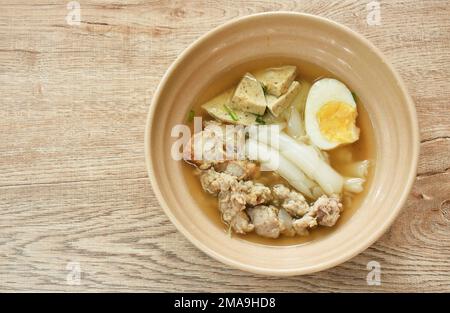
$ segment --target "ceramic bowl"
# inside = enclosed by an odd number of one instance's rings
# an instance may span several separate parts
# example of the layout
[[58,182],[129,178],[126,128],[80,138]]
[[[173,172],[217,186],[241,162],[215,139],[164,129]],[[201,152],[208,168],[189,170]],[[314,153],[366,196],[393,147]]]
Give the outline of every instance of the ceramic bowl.
[[[374,243],[388,228],[399,213],[406,200],[415,178],[419,147],[418,124],[414,105],[400,77],[379,50],[364,38],[348,28],[324,18],[305,14],[277,12],[271,12],[244,17],[227,23],[211,31],[197,40],[179,56],[164,75],[153,97],[148,116],[145,138],[145,150],[148,172],[153,189],[163,209],[175,226],[196,246],[210,256],[233,267],[252,272],[269,275],[297,275],[315,272],[335,266],[353,257]],[[171,146],[175,139],[171,137],[172,126],[185,122],[187,112],[203,90],[214,80],[238,64],[274,56],[280,56],[308,61],[328,70],[347,83],[365,105],[375,132],[376,165],[369,192],[351,218],[325,238],[302,245],[278,246],[265,245],[230,237],[205,215],[191,194],[182,174],[182,161],[176,161],[171,156]]]

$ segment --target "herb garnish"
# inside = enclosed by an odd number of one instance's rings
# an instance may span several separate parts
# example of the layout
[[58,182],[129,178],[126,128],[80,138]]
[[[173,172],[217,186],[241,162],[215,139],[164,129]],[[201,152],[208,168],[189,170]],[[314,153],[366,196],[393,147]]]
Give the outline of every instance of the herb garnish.
[[258,124],[265,125],[266,123],[262,115],[253,114],[257,117],[256,118],[255,120]]
[[236,113],[229,107],[225,104],[224,107],[228,114],[229,114],[233,121],[238,121],[239,119]]
[[190,110],[188,113],[187,119],[189,123],[190,122],[194,119],[195,113],[195,111],[194,110]]

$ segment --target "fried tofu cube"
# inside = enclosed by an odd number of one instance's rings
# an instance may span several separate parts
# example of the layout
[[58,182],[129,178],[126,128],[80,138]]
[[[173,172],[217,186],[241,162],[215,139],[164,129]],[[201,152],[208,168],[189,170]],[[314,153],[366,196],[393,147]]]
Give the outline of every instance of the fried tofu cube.
[[267,104],[262,86],[258,80],[256,80],[254,76],[249,73],[246,73],[239,83],[231,100],[230,106],[234,109],[259,115],[263,115],[266,109]]
[[296,81],[294,81],[289,87],[286,93],[279,97],[276,97],[272,95],[266,95],[266,99],[268,106],[269,109],[272,114],[277,117],[290,105],[300,91],[300,83]]
[[297,74],[297,67],[292,65],[285,66],[268,68],[257,72],[255,74],[256,79],[262,83],[265,87],[268,94],[278,97],[287,92],[288,89],[294,80]]
[[215,97],[202,105],[202,108],[206,110],[211,116],[218,120],[229,123],[233,124],[250,125],[256,124],[256,120],[257,116],[251,113],[245,112],[238,110],[233,110],[234,114],[230,114],[227,110],[225,106],[230,106],[231,99],[233,94],[233,89],[231,88],[220,94]]

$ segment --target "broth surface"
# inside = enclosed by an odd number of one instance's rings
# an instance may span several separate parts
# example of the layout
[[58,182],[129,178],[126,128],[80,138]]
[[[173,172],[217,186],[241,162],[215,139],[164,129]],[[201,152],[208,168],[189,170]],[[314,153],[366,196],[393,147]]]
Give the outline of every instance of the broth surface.
[[[336,157],[340,149],[350,149],[354,161],[363,160],[370,160],[370,165],[363,192],[354,195],[350,205],[344,205],[344,209],[337,223],[332,227],[319,227],[310,231],[310,235],[289,237],[282,235],[276,239],[262,237],[253,232],[243,235],[232,233],[232,237],[238,240],[246,240],[254,243],[274,246],[303,244],[323,238],[347,222],[358,208],[370,188],[376,163],[374,144],[375,146],[374,133],[367,111],[357,98],[357,107],[358,115],[356,123],[361,130],[359,141],[344,147],[328,151],[331,165],[338,173],[344,164]],[[257,60],[236,66],[221,74],[211,78],[211,84],[201,94],[192,106],[187,110],[186,115],[190,109],[194,110],[196,116],[200,116],[205,120],[212,119],[206,111],[202,109],[201,105],[219,93],[236,84],[245,73],[264,68],[284,65],[288,64],[297,66],[298,70],[297,79],[305,80],[311,83],[325,77],[338,79],[340,78],[318,66],[298,59],[276,57]],[[199,178],[195,173],[196,169],[183,161],[183,176],[188,188],[202,210],[212,222],[227,234],[229,228],[222,222],[216,197],[207,193],[202,189]],[[273,172],[261,172],[260,176],[255,180],[269,186],[281,183],[291,188],[285,180]],[[193,123],[188,123],[190,128],[193,134]],[[347,85],[351,91],[352,86]]]

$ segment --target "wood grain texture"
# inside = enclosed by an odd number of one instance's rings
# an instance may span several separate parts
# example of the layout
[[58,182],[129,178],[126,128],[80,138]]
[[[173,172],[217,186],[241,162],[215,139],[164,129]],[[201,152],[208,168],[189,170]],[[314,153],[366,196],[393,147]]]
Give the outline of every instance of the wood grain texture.
[[[447,0],[416,1],[412,0],[381,1],[381,26],[369,26],[366,22],[366,1],[211,1],[81,1],[81,26],[70,26],[65,22],[67,1],[0,1],[0,93],[1,97],[0,128],[0,291],[256,291],[450,291],[450,18],[450,6]],[[333,19],[363,34],[384,52],[402,76],[416,104],[421,128],[421,154],[416,182],[404,209],[390,230],[374,245],[358,256],[338,267],[312,275],[287,278],[269,278],[232,269],[210,258],[191,245],[171,224],[156,201],[148,181],[144,161],[143,140],[146,115],[152,95],[165,70],[181,51],[202,34],[235,17],[272,10],[282,10],[312,13]],[[382,268],[382,286],[367,286],[367,262],[371,260],[379,261]],[[67,285],[67,262],[79,262],[82,272],[80,285]]]

